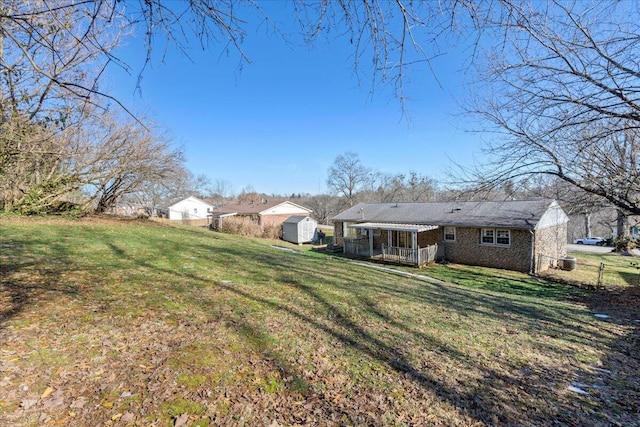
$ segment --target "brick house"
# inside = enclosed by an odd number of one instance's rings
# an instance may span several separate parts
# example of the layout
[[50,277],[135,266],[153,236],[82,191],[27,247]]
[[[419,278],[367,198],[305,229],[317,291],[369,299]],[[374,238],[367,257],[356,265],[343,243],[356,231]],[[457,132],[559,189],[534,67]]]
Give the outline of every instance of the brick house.
[[446,260],[450,262],[537,273],[557,265],[558,260],[566,256],[568,217],[555,200],[537,200],[533,201],[410,203],[361,203],[340,213],[334,219],[334,243],[342,246],[345,254],[394,262],[421,265],[438,260]]
[[225,219],[233,217],[247,217],[259,224],[261,228],[281,226],[290,216],[309,216],[312,212],[312,210],[288,201],[262,201],[258,203],[246,203],[236,202],[224,205],[213,210],[212,215],[212,223],[214,229],[220,229]]

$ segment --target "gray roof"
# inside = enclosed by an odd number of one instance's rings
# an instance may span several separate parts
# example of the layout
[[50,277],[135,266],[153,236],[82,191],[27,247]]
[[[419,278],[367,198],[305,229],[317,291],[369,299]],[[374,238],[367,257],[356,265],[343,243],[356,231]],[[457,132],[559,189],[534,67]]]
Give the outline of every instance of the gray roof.
[[308,216],[292,216],[283,222],[286,223],[298,223],[308,218],[311,218],[308,220],[315,221],[313,219]]
[[342,212],[333,218],[337,221],[354,222],[396,223],[423,224],[442,226],[462,226],[520,228],[527,229],[543,228],[538,226],[542,218],[545,227],[554,224],[567,222],[568,218],[564,212],[554,200],[537,200],[533,201],[500,201],[466,202],[401,203],[361,203]]

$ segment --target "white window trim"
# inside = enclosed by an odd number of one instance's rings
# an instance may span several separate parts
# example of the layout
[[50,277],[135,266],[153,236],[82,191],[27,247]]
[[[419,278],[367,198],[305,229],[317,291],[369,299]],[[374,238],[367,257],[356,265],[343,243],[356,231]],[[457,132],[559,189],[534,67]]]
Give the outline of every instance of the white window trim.
[[[482,228],[481,228],[480,231],[480,245],[493,246],[506,247],[510,247],[511,245],[512,238],[511,234],[511,230],[507,229]],[[503,232],[501,231],[506,231],[509,239],[509,243],[497,243],[498,236],[498,232]],[[484,242],[483,239],[484,235],[484,231],[492,231],[492,242]]]
[[[510,246],[511,242],[511,234],[510,230],[506,229],[496,229],[495,237],[496,239],[496,245],[501,246]],[[508,243],[499,243],[498,240],[498,233],[501,232],[505,232],[507,233]]]
[[[454,227],[443,227],[443,240],[446,242],[455,242],[456,240],[456,228]],[[448,239],[447,236],[447,229],[449,229],[453,231],[453,239]]]
[[[495,229],[485,228],[481,228],[480,231],[480,244],[483,245],[495,245]],[[489,231],[493,232],[491,237],[492,241],[490,242],[486,242],[484,241],[485,235],[485,231]],[[485,236],[488,237],[490,236]]]

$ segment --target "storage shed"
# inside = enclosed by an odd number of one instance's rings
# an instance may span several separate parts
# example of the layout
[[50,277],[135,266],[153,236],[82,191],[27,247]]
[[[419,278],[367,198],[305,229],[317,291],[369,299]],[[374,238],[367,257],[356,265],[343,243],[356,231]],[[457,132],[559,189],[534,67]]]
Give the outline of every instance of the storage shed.
[[318,225],[317,221],[307,216],[292,216],[283,222],[282,229],[282,239],[289,242],[299,244],[312,242]]

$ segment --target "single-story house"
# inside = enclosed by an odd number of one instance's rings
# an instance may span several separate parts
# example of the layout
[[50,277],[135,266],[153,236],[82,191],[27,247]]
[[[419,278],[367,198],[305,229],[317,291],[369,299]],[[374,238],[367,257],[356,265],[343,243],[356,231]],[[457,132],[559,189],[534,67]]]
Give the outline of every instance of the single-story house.
[[309,216],[312,212],[312,210],[288,201],[274,201],[262,200],[264,201],[253,203],[247,203],[237,202],[224,205],[213,210],[212,215],[212,222],[214,229],[221,229],[225,218],[236,217],[248,217],[259,224],[261,228],[281,226],[283,222],[292,216]]
[[120,216],[130,216],[128,217],[136,216],[140,217],[145,216],[150,216],[152,210],[148,207],[152,204],[143,202],[142,203],[134,202],[123,201],[119,201],[111,208],[111,213]]
[[538,273],[556,265],[560,259],[566,256],[568,216],[554,199],[530,201],[441,202],[427,203],[361,203],[342,212],[334,218],[334,244],[343,245],[344,254],[418,265],[439,260],[446,260],[450,262]]
[[282,239],[289,242],[299,244],[312,242],[315,238],[318,224],[316,220],[308,216],[292,216],[283,222],[282,227]]
[[192,225],[207,225],[214,206],[204,201],[192,196],[191,196],[173,203],[167,209],[162,210],[162,214],[172,221],[180,221]]

